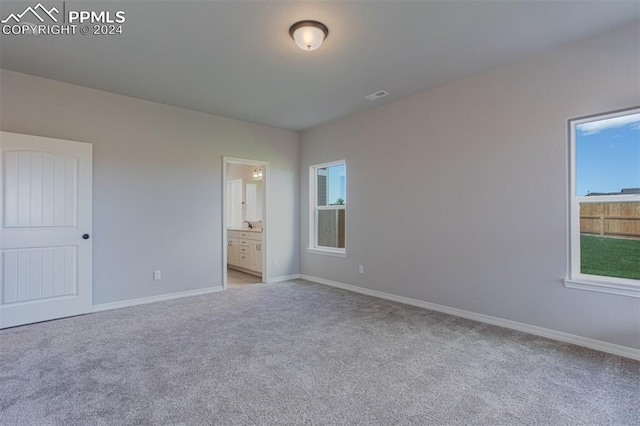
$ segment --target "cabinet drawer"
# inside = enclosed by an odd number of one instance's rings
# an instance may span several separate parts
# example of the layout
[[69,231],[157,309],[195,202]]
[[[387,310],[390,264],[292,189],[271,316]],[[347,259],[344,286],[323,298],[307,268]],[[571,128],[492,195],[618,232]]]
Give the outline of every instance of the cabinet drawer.
[[250,248],[247,246],[239,246],[239,249],[240,253],[244,253],[248,254],[250,252]]
[[241,238],[240,237],[239,242],[240,245],[249,246],[254,242],[248,239]]
[[237,236],[241,239],[261,240],[262,238],[262,232],[249,232],[237,231]]
[[249,254],[240,253],[237,265],[245,268],[249,268],[250,266],[250,258]]

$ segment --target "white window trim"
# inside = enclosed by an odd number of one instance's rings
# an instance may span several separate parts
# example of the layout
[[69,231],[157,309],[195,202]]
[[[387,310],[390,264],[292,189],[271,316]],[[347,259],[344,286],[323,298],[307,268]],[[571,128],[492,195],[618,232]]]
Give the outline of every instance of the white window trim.
[[568,120],[570,158],[569,195],[568,199],[569,213],[568,257],[567,276],[564,280],[565,287],[569,288],[640,298],[640,280],[601,276],[586,274],[581,274],[580,253],[580,203],[591,202],[595,203],[613,201],[640,201],[640,195],[594,196],[576,196],[576,149],[575,130],[577,125],[597,119],[607,119],[629,114],[636,110],[640,113],[640,107],[634,107],[609,113],[592,115]]
[[345,226],[345,248],[337,248],[317,246],[317,210],[331,210],[346,209],[346,203],[344,207],[338,206],[316,206],[317,198],[317,169],[339,165],[346,165],[346,160],[339,160],[313,165],[309,167],[309,245],[307,249],[307,253],[332,256],[337,257],[347,257],[346,246],[346,223]]

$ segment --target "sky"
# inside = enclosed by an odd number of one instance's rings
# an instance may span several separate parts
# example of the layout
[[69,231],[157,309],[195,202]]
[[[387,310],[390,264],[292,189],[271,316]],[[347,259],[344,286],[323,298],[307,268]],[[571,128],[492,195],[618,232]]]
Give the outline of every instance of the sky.
[[342,165],[332,166],[327,168],[328,172],[328,183],[329,194],[327,200],[329,204],[335,204],[337,199],[341,198],[346,201],[346,167],[343,163]]
[[604,120],[599,120],[580,124],[576,126],[576,196],[584,196],[591,192],[618,192],[623,188],[640,188],[640,113],[636,113]]

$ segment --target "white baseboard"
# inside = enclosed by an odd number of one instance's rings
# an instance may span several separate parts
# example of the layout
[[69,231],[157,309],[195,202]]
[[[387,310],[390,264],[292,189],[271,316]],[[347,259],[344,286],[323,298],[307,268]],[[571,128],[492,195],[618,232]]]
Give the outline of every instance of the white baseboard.
[[371,296],[444,313],[510,329],[516,330],[543,337],[592,349],[640,361],[640,350],[598,340],[514,321],[432,303],[378,291],[312,276],[300,274],[300,278],[309,281]]
[[222,291],[225,289],[221,286],[217,287],[213,287],[201,289],[178,292],[154,296],[132,299],[120,301],[94,305],[93,304],[91,312],[96,312],[134,306],[144,304],[157,302],[187,297],[203,295]]
[[300,278],[300,274],[293,274],[291,275],[290,275],[274,277],[268,280],[268,283],[275,283],[287,281]]

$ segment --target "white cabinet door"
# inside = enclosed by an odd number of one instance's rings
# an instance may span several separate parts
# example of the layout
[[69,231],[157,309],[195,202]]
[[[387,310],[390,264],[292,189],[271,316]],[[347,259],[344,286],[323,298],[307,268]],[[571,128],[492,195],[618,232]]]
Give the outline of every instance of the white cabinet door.
[[237,238],[229,238],[228,240],[227,253],[227,263],[233,265],[237,265],[238,263],[238,242]]
[[261,273],[261,253],[259,250],[260,242],[252,239],[250,247],[250,269]]
[[92,298],[92,144],[4,132],[0,132],[0,305],[0,328],[8,327],[91,312]]
[[263,256],[263,251],[262,249],[263,245],[261,241],[257,241],[258,245],[257,249],[256,262],[256,271],[261,272],[262,272]]

